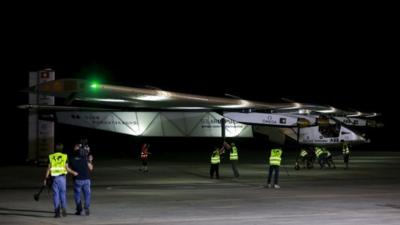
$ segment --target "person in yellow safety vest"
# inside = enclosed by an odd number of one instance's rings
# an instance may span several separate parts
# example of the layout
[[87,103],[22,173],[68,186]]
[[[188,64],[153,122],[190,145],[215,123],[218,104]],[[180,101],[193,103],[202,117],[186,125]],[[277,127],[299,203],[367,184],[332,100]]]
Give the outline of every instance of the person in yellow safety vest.
[[326,163],[326,152],[325,154],[321,147],[316,146],[315,149],[315,154],[321,169],[323,168],[325,163]]
[[349,160],[350,150],[348,145],[346,145],[348,144],[344,142],[343,145],[342,154],[343,152],[343,157],[345,165],[345,169],[348,169],[349,167]]
[[66,207],[67,209],[66,194],[66,175],[68,172],[73,174],[76,177],[78,173],[70,169],[68,165],[68,155],[61,153],[63,149],[63,144],[58,144],[55,149],[55,153],[49,155],[49,162],[44,181],[43,182],[45,186],[48,178],[51,176],[52,180],[53,202],[55,211],[55,217],[60,217],[60,210],[63,217],[67,216]]
[[[278,184],[279,170],[281,163],[282,149],[280,148],[272,148],[270,152],[269,163],[270,167],[269,168],[269,173],[268,177],[267,186],[269,188],[273,187],[278,189],[280,186]],[[271,183],[271,180],[273,172],[274,172],[274,184],[272,187]]]
[[331,165],[333,165],[333,168],[336,169],[335,162],[334,164],[333,158],[331,153],[327,148],[323,147],[322,148],[322,149],[326,156],[326,162],[329,168],[331,168]]
[[295,169],[298,170],[300,169],[300,161],[302,165],[303,170],[304,169],[306,168],[306,164],[308,156],[308,153],[306,149],[301,149],[299,154],[296,160]]
[[210,177],[212,180],[214,176],[214,172],[216,175],[216,179],[218,179],[220,178],[219,173],[219,166],[221,159],[220,160],[220,155],[224,153],[224,147],[218,148],[220,147],[216,147],[214,151],[212,152],[211,156]]
[[224,147],[229,150],[230,153],[229,158],[232,166],[232,170],[235,178],[237,178],[239,177],[238,164],[238,159],[239,159],[237,146],[232,142],[230,145],[226,142],[224,142]]

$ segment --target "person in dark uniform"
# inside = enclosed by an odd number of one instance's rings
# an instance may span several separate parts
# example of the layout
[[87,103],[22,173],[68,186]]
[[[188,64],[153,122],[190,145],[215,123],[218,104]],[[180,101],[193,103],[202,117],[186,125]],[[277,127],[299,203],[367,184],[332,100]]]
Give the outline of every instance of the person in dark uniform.
[[314,167],[314,163],[316,159],[316,157],[314,149],[312,146],[311,146],[306,149],[306,150],[308,154],[307,155],[307,169],[312,169]]
[[[73,178],[74,182],[74,198],[76,206],[76,211],[75,215],[81,215],[83,208],[86,216],[90,214],[91,192],[91,186],[90,173],[93,169],[93,165],[92,163],[93,159],[93,155],[89,155],[87,160],[86,156],[81,154],[80,147],[78,143],[74,148],[73,154],[70,160],[70,165],[74,170],[78,172],[78,175]],[[81,193],[83,193],[84,201],[84,208],[82,206]]]

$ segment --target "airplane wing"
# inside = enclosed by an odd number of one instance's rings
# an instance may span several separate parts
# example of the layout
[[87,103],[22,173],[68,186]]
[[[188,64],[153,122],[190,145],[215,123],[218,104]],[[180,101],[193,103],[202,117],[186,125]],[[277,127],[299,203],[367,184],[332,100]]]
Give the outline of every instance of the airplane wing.
[[46,95],[65,98],[67,102],[78,101],[118,107],[122,108],[145,109],[178,110],[231,110],[236,111],[249,109],[253,110],[292,109],[299,107],[297,103],[265,103],[239,99],[205,96],[166,91],[158,89],[138,88],[112,85],[96,83],[78,79],[61,79],[40,84],[29,89],[29,91]]
[[[281,132],[291,130],[293,138],[300,142],[317,144],[328,143],[338,143],[342,140],[365,141],[364,138],[342,125],[366,127],[378,127],[377,124],[371,123],[368,118],[377,116],[377,113],[365,113],[349,110],[343,110],[327,105],[307,104],[295,102],[269,103],[247,100],[235,96],[225,97],[216,97],[166,91],[151,87],[146,88],[130,87],[104,84],[78,79],[61,79],[43,83],[29,88],[29,93],[52,96],[65,99],[64,105],[25,105],[20,108],[48,111],[56,111],[56,120],[68,124],[135,135],[164,136],[157,131],[166,129],[158,129],[158,124],[168,128],[168,135],[177,136],[236,136],[248,137],[252,135],[253,124],[256,132],[271,134],[269,130],[258,130],[258,127],[279,129],[278,136],[291,136]],[[193,118],[191,123],[187,123],[187,118]],[[155,130],[159,133],[150,133]]]
[[107,108],[91,107],[71,106],[65,106],[45,105],[37,105],[27,104],[25,105],[19,105],[18,108],[21,109],[33,110],[46,111],[98,111],[111,111],[114,109]]
[[[27,105],[22,107],[44,110],[72,111],[75,110],[85,111],[128,110],[163,110],[186,111],[218,111],[222,113],[227,117],[238,122],[249,124],[258,124],[287,127],[296,126],[302,127],[316,125],[317,117],[325,115],[346,124],[364,124],[364,120],[356,119],[360,117],[370,117],[379,115],[375,113],[365,113],[341,110],[331,106],[311,104],[307,104],[295,102],[275,103],[267,103],[247,100],[236,97],[232,98],[216,97],[166,91],[156,88],[142,88],[121,86],[105,84],[78,79],[59,79],[34,86],[29,89],[30,92],[64,98],[67,106],[33,106]],[[72,106],[72,102],[83,102],[96,107],[86,107]],[[104,107],[98,107],[99,104]]]
[[317,115],[338,116],[344,117],[365,118],[370,118],[380,116],[380,114],[375,112],[370,113],[357,111],[344,110],[327,105],[321,105],[307,104],[299,103],[298,102],[299,106],[297,109],[281,109],[273,110],[274,113],[285,113],[289,114],[306,115]]

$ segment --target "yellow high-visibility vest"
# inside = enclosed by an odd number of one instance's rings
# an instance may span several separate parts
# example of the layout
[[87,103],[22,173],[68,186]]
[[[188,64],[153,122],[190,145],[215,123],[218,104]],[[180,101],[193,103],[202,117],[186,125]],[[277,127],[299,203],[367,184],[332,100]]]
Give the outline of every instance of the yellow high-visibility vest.
[[212,155],[211,158],[211,164],[219,164],[220,162],[220,155],[218,150],[215,150]]
[[321,148],[319,147],[315,147],[315,153],[318,158],[323,152]]
[[343,154],[350,154],[350,151],[348,146],[346,145],[344,145],[343,148]]
[[230,160],[238,160],[238,151],[236,146],[234,146],[233,145],[232,150],[230,153]]
[[59,152],[57,152],[49,155],[49,159],[51,168],[50,167],[51,176],[57,176],[65,174],[67,174],[66,165],[66,164],[68,157],[67,155]]
[[281,160],[282,150],[280,149],[271,149],[271,152],[269,160],[270,165],[275,165],[280,166],[281,164]]
[[325,148],[323,148],[323,154],[324,152],[327,156],[327,157],[331,156],[331,155],[330,151]]

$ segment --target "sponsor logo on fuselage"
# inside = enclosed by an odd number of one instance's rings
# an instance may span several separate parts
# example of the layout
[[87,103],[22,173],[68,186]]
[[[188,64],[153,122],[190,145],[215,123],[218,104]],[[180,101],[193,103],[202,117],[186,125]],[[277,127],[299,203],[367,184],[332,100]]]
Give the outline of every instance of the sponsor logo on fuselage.
[[129,121],[125,120],[119,120],[107,119],[105,120],[100,117],[101,116],[93,115],[82,115],[82,116],[78,114],[71,114],[71,118],[74,119],[82,119],[88,121],[92,124],[98,125],[102,124],[103,125],[137,125],[138,123],[137,121],[133,120]]
[[358,122],[360,121],[353,119],[355,120],[353,120],[346,118],[344,120],[343,118],[343,123],[347,124],[348,125],[358,125]]
[[277,121],[273,119],[273,116],[269,115],[265,117],[262,121],[263,123],[268,124],[277,124]]
[[[211,118],[213,119],[204,118],[200,121],[201,124],[201,128],[221,128],[221,119]],[[230,119],[226,119],[225,117],[225,127],[228,128],[244,128],[244,125],[242,124],[234,123],[234,121]]]

